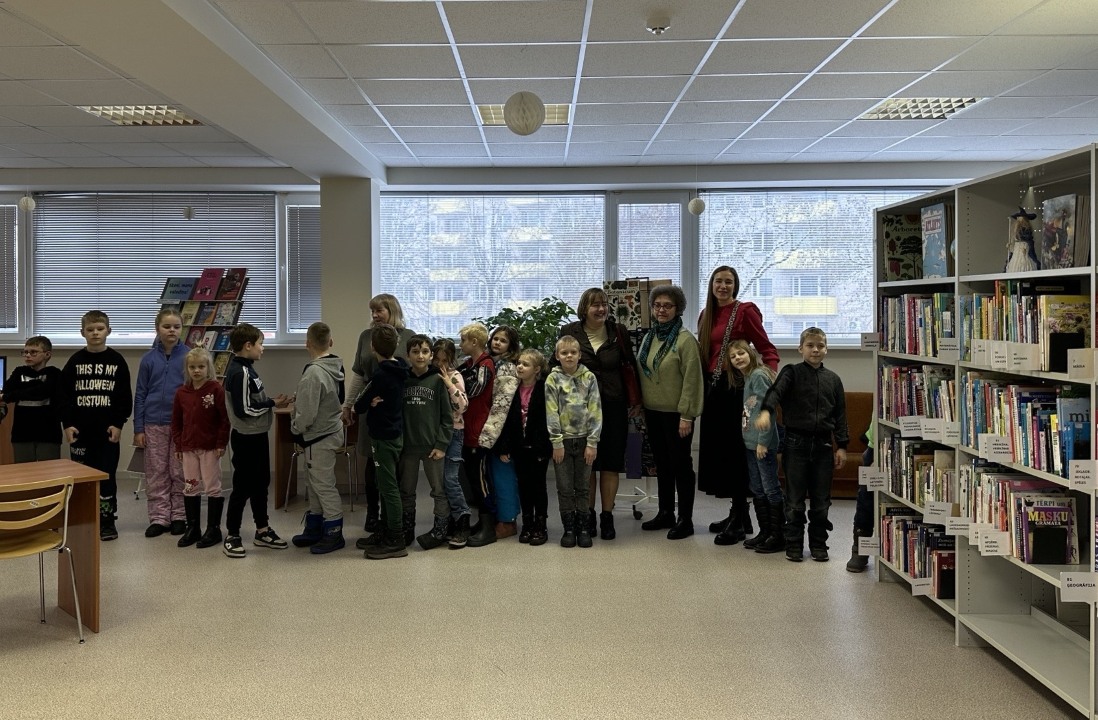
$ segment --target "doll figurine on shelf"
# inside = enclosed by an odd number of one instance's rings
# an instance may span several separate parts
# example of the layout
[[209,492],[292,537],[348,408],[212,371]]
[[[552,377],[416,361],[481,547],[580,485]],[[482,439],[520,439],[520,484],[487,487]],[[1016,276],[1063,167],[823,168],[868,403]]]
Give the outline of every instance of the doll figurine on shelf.
[[1011,216],[1010,229],[1008,240],[1009,250],[1004,272],[1025,272],[1039,269],[1039,264],[1035,255],[1034,246],[1034,236],[1031,221],[1036,218],[1036,214],[1028,212],[1019,205],[1019,211]]

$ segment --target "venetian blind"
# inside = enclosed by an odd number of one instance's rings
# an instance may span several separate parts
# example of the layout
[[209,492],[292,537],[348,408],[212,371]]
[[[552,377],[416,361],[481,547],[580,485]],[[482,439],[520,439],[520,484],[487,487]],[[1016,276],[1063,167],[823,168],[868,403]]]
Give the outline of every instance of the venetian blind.
[[18,273],[17,226],[19,210],[17,205],[0,206],[0,331],[9,331],[14,332],[19,330]]
[[291,332],[305,332],[311,323],[321,320],[321,249],[320,206],[291,205],[286,208],[287,250],[287,305],[288,311],[287,330]]

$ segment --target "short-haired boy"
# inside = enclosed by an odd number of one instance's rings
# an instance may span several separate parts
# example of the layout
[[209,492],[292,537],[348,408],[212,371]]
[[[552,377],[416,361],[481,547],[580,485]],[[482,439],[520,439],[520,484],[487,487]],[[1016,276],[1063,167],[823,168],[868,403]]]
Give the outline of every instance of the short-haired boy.
[[[14,369],[3,387],[3,403],[14,403],[15,407],[11,434],[14,462],[20,463],[60,458],[62,435],[59,413],[58,391],[61,378],[61,369],[49,365],[52,355],[52,343],[45,336],[34,336],[26,340],[23,352],[24,364]],[[0,409],[6,411],[6,404]]]
[[371,559],[383,559],[407,556],[403,533],[401,496],[396,476],[397,463],[402,449],[404,388],[409,369],[408,361],[395,356],[399,336],[397,331],[391,324],[374,325],[371,337],[371,348],[379,364],[363,393],[355,402],[354,409],[358,414],[365,414],[373,453],[384,530],[359,543],[365,548],[365,557]]
[[310,547],[311,554],[326,554],[344,547],[342,506],[335,475],[336,452],[345,444],[345,431],[342,420],[345,375],[342,360],[331,352],[333,342],[330,327],[321,321],[309,326],[306,335],[306,348],[310,357],[297,386],[290,427],[295,441],[305,449],[309,504],[303,533],[290,538],[296,547]]
[[[448,390],[437,367],[432,362],[433,353],[430,338],[418,333],[407,340],[406,347],[410,370],[404,386],[403,405],[403,434],[402,449],[398,463],[398,476],[402,507],[402,521],[405,545],[409,545],[414,539],[426,550],[441,546],[446,542],[449,519],[449,505],[443,483],[444,459],[453,431],[453,416]],[[433,503],[433,524],[431,530],[415,538],[416,492],[421,463],[427,478]]]
[[[494,508],[487,507],[483,499],[492,497],[491,478],[486,469],[487,449],[480,447],[479,441],[482,431],[491,411],[497,366],[487,351],[488,330],[482,323],[470,323],[459,330],[460,352],[468,357],[459,368],[464,384],[468,402],[464,417],[465,429],[462,452],[468,486],[466,497],[472,505],[479,505],[479,518],[470,535],[480,534],[481,529],[490,526],[494,532],[495,519]],[[449,542],[450,548],[461,548],[467,545],[468,538],[462,536]]]
[[268,433],[273,421],[272,409],[286,407],[290,400],[283,393],[269,399],[254,365],[263,355],[263,334],[259,329],[247,323],[242,323],[234,327],[230,335],[230,347],[233,353],[223,382],[229,419],[231,424],[230,445],[232,449],[233,485],[228,502],[226,517],[227,535],[223,544],[223,553],[230,558],[244,558],[246,554],[240,534],[244,507],[250,501],[256,531],[253,542],[255,546],[282,549],[289,547],[269,525],[267,506],[270,481],[270,457]]
[[590,507],[589,486],[591,467],[596,459],[602,424],[601,403],[596,376],[587,368],[579,363],[581,349],[577,339],[569,335],[560,338],[556,344],[556,358],[560,364],[552,369],[545,382],[546,419],[553,452],[554,467],[557,481],[558,500],[564,531],[560,543],[562,547],[574,547],[589,548],[593,545],[588,520]]
[[845,405],[845,391],[838,375],[822,365],[827,351],[826,332],[811,326],[801,333],[798,347],[804,362],[783,366],[765,398],[755,426],[764,431],[769,429],[773,412],[780,404],[786,433],[782,462],[787,485],[785,519],[786,558],[801,563],[803,556],[806,495],[808,499],[808,538],[812,560],[823,562],[828,560],[827,547],[828,531],[832,529],[828,516],[833,469],[844,465],[849,437]]
[[86,342],[86,347],[75,352],[66,363],[61,373],[60,392],[65,399],[61,408],[61,419],[72,460],[107,473],[108,478],[100,482],[100,540],[105,541],[116,539],[117,499],[116,472],[120,454],[119,444],[122,429],[132,411],[133,401],[128,367],[122,355],[105,344],[111,332],[108,315],[93,309],[81,317],[81,334]]

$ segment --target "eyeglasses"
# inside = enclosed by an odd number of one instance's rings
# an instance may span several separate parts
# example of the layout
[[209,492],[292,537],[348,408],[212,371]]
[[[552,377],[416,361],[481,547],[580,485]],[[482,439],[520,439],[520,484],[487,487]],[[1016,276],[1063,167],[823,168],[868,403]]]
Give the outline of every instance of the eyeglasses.
[[652,304],[652,307],[656,310],[674,310],[676,307],[676,305],[672,303],[661,303],[657,302]]
[[35,349],[35,350],[24,349],[22,352],[23,355],[30,356],[36,356],[44,353],[44,351],[39,350]]

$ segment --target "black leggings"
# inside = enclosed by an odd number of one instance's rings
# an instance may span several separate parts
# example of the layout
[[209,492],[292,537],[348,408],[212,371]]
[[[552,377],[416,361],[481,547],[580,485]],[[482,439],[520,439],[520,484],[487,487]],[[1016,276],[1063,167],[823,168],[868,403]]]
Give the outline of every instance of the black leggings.
[[519,448],[513,453],[512,458],[518,480],[518,486],[521,509],[524,518],[539,516],[547,516],[548,510],[547,473],[550,456],[538,453],[529,448]]

